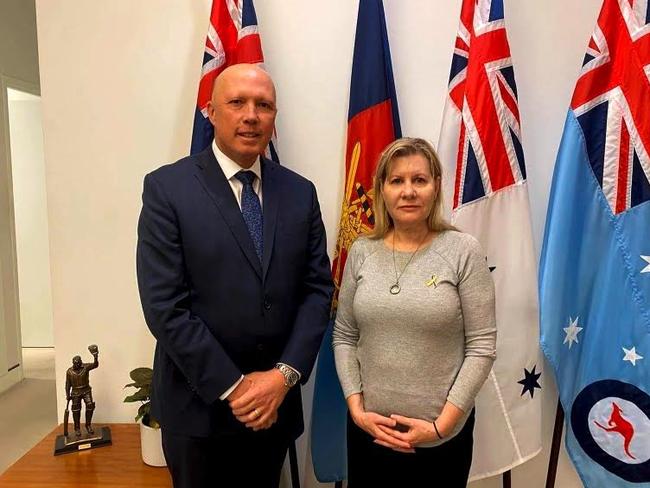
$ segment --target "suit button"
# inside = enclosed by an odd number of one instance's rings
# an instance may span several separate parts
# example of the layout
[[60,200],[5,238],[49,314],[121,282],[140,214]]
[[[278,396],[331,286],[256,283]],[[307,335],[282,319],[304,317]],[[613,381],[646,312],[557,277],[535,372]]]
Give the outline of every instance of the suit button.
[[265,349],[264,345],[262,344],[257,344],[257,349],[259,352],[263,352]]
[[268,299],[265,299],[263,303],[263,306],[266,311],[267,309],[267,311],[271,309],[271,304]]

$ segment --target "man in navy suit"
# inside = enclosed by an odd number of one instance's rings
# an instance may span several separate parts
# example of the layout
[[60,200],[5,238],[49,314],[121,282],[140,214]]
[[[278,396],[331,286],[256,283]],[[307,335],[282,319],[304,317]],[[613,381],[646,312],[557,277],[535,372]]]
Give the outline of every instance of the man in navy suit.
[[327,324],[333,287],[320,208],[313,184],[292,171],[260,156],[270,141],[277,111],[274,83],[263,70],[252,65],[236,65],[224,70],[216,80],[208,112],[216,134],[213,144],[203,152],[155,170],[144,178],[143,207],[138,224],[137,270],[140,295],[146,321],[156,341],[151,413],[162,425],[163,448],[175,488],[228,487],[277,487],[287,448],[304,430],[300,389],[295,383],[305,383],[312,369]]

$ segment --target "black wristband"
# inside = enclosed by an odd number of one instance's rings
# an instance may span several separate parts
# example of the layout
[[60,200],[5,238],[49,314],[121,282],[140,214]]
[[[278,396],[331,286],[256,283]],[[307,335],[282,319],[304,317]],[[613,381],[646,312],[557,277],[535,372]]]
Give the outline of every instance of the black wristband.
[[436,433],[439,439],[443,439],[443,435],[442,437],[437,427],[435,420],[432,422]]

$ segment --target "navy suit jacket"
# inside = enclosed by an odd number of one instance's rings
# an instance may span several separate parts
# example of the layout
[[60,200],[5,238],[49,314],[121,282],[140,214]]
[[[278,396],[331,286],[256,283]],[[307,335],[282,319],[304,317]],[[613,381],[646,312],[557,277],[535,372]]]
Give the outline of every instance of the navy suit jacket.
[[[224,436],[244,433],[247,428],[232,415],[228,402],[218,399],[242,374],[271,369],[278,362],[285,362],[302,373],[301,383],[306,382],[312,369],[328,320],[333,289],[324,228],[315,189],[312,183],[286,168],[262,157],[264,237],[263,259],[260,263],[233,192],[210,147],[203,152],[155,170],[144,178],[143,205],[138,226],[137,271],[140,296],[147,325],[157,340],[154,362],[152,413],[166,430],[191,436]],[[293,387],[279,409],[273,432],[295,439],[304,430],[300,387]]]

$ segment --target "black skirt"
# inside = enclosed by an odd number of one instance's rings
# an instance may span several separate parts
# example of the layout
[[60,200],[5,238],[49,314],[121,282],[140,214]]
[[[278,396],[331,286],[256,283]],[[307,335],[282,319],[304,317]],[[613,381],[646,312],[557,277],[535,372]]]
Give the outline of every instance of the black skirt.
[[409,488],[462,488],[466,487],[472,459],[475,414],[473,409],[462,429],[456,436],[439,446],[426,448],[416,448],[416,453],[402,453],[374,443],[374,438],[358,427],[348,414],[347,444],[348,454],[348,488],[378,488],[382,487]]

